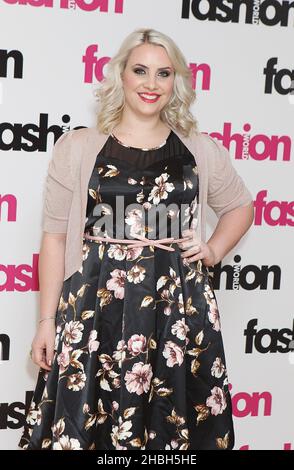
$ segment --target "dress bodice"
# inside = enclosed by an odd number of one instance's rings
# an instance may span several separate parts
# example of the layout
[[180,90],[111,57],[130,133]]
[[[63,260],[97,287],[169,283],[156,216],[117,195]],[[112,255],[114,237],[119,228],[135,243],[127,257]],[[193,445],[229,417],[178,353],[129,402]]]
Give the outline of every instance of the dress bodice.
[[[194,157],[175,133],[171,130],[170,134],[162,145],[156,148],[147,150],[123,145],[115,136],[110,135],[105,144],[97,156],[94,168],[90,179],[87,209],[87,218],[85,230],[94,235],[117,236],[118,223],[116,223],[112,234],[102,226],[101,216],[107,217],[112,212],[114,219],[117,214],[117,200],[123,202],[125,208],[129,208],[125,214],[125,227],[118,238],[123,238],[135,233],[152,238],[158,233],[162,233],[163,223],[167,223],[166,236],[170,236],[172,227],[178,226],[178,236],[181,237],[180,219],[182,223],[182,229],[187,228],[194,210],[199,193],[199,186],[196,162]],[[126,236],[127,226],[130,231]],[[136,205],[132,209],[130,205]]]

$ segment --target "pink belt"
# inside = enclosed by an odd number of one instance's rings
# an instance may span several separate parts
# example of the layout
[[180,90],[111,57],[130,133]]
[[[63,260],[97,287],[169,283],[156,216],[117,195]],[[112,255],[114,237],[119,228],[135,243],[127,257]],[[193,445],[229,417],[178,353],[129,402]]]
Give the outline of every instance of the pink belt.
[[171,247],[165,246],[164,243],[178,243],[189,240],[190,237],[176,239],[173,237],[154,240],[138,235],[133,235],[139,240],[119,239],[107,237],[96,236],[92,236],[87,233],[84,233],[84,237],[87,239],[107,242],[120,243],[125,243],[130,244],[130,248],[136,247],[147,246],[149,245],[164,249],[168,251],[175,251],[175,249]]

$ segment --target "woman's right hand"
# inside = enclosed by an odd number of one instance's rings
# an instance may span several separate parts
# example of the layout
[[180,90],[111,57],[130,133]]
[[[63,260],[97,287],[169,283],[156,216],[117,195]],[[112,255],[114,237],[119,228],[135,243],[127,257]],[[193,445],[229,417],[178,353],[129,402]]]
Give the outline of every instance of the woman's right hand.
[[56,334],[55,321],[54,319],[49,319],[40,323],[37,331],[32,342],[32,351],[31,358],[32,356],[32,361],[40,367],[50,372],[54,354],[55,338]]

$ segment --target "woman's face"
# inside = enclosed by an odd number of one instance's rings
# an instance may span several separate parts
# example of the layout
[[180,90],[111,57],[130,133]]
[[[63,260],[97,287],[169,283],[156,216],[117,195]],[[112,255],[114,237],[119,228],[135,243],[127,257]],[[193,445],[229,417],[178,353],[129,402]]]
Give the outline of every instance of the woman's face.
[[169,101],[173,93],[174,77],[174,68],[164,47],[151,44],[143,44],[134,48],[129,57],[124,71],[122,74],[122,80],[125,97],[125,108],[129,108],[134,113],[141,116],[153,116],[159,114],[162,109]]

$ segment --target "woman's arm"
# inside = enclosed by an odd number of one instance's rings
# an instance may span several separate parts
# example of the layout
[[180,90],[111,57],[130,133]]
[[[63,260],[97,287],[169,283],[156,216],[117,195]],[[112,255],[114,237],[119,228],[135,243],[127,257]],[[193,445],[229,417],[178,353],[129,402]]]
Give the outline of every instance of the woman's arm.
[[212,264],[217,264],[230,252],[248,230],[254,221],[254,213],[253,202],[249,205],[236,208],[222,215],[219,219],[216,227],[207,244],[212,250],[214,257]]
[[39,320],[43,320],[38,325],[36,333],[32,342],[32,361],[44,369],[50,371],[54,354],[55,338],[56,331],[55,326],[55,317],[63,284],[64,272],[64,258],[66,234],[60,233],[49,233],[43,232],[38,264],[40,293]]
[[239,241],[253,223],[254,216],[253,201],[252,195],[246,186],[242,178],[237,172],[232,164],[229,151],[219,142],[206,135],[206,155],[208,166],[208,184],[207,203],[213,210],[219,219],[216,227],[211,237],[206,243],[198,239],[193,230],[184,231],[183,236],[187,235],[191,240],[181,243],[180,247],[187,250],[181,256],[189,262],[201,259],[206,266],[212,266],[220,262],[226,254],[230,252]]
[[40,301],[40,305],[39,309],[40,313],[40,321],[44,318],[55,316],[56,311],[59,301],[63,283],[64,273],[64,264],[65,246],[66,234],[60,233],[49,233],[43,232],[38,265],[39,273]]
[[72,167],[72,138],[74,130],[65,133],[57,140],[53,148],[52,157],[49,163],[45,189],[45,194],[43,206],[42,225],[43,232],[39,257],[39,281],[40,293],[39,320],[45,320],[38,323],[38,328],[32,343],[32,358],[35,363],[46,370],[50,370],[54,353],[55,333],[55,317],[63,285],[65,266],[65,252],[68,220],[71,206],[74,184],[74,173]]
[[232,249],[239,241],[248,230],[252,224],[254,219],[253,201],[248,205],[238,207],[227,212],[220,217],[217,225],[210,239],[205,243],[198,239],[193,229],[190,229],[183,232],[183,235],[190,237],[190,240],[179,244],[180,248],[185,250],[181,255],[182,258],[186,258],[188,262],[197,261],[201,259],[204,265],[208,267],[213,266],[221,261]]

